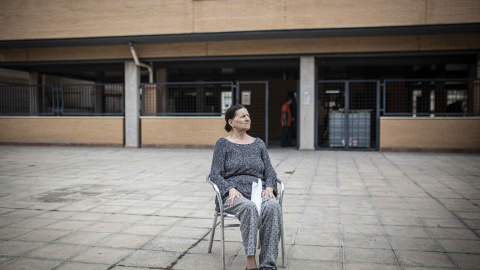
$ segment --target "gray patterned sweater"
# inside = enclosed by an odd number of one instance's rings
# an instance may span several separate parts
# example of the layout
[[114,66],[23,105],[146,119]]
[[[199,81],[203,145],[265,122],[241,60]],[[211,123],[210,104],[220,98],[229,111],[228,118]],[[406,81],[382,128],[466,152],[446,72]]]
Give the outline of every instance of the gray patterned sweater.
[[[267,187],[272,187],[276,196],[277,192],[276,183],[277,176],[271,164],[267,150],[263,141],[255,137],[253,143],[244,145],[231,142],[225,138],[220,138],[216,143],[213,156],[211,171],[209,175],[211,181],[217,185],[224,201],[228,196],[229,189],[236,188],[246,199],[251,199],[252,182],[258,182],[258,178],[262,179],[263,183],[263,190]],[[218,201],[216,201],[217,212],[219,210]]]

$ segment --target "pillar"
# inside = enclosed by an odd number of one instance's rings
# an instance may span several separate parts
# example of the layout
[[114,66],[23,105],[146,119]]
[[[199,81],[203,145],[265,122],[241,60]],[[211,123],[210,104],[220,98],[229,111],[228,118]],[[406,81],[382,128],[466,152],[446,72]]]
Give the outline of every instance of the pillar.
[[315,58],[312,56],[302,56],[300,59],[300,93],[299,108],[300,106],[299,119],[300,126],[299,131],[300,143],[299,150],[315,150],[314,139],[315,127],[314,129],[315,121],[314,117],[316,116],[315,109]]
[[140,97],[139,93],[140,79],[140,68],[132,61],[126,61],[125,64],[125,147],[139,148],[140,144]]

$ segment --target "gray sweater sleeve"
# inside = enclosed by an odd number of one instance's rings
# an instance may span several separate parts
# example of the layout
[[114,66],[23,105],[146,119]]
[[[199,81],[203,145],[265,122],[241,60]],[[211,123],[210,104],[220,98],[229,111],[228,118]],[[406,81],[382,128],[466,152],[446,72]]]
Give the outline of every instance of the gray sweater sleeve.
[[222,197],[226,196],[229,190],[236,187],[235,183],[232,182],[225,179],[225,169],[226,153],[227,149],[225,143],[227,142],[224,140],[218,140],[216,143],[213,156],[211,169],[209,177],[211,181],[215,183],[218,187],[222,196]]

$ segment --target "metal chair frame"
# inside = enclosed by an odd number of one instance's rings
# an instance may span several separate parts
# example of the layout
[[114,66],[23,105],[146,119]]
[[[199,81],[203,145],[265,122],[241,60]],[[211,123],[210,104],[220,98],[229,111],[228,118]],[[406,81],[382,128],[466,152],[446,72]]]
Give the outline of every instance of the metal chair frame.
[[[217,221],[218,216],[220,216],[221,238],[221,242],[222,246],[221,250],[222,260],[222,270],[225,270],[225,251],[224,228],[227,227],[239,227],[241,224],[232,224],[224,225],[224,218],[236,218],[236,216],[232,214],[225,212],[224,213],[223,204],[219,203],[220,212],[215,211],[212,229],[210,240],[209,244],[208,253],[211,253],[215,231],[216,227],[218,226]],[[283,201],[285,186],[281,180],[277,179],[277,183],[281,186],[279,194],[280,195],[276,197],[282,210],[281,233],[281,239],[282,261],[282,266],[285,267],[285,250],[284,241],[283,218]],[[216,193],[216,197],[219,202],[222,202],[221,194],[217,185],[211,181],[207,174],[206,181],[212,186]]]

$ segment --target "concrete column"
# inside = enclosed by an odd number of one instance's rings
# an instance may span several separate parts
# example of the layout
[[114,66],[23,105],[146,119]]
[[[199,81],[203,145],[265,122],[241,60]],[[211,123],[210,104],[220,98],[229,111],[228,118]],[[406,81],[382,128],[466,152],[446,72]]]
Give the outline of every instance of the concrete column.
[[315,109],[315,58],[312,56],[304,56],[300,58],[300,105],[300,126],[299,131],[300,143],[299,150],[315,150],[314,139],[315,128],[314,127],[315,121],[314,117],[316,116]]
[[140,79],[140,68],[132,61],[126,61],[125,64],[125,147],[139,148],[140,144],[140,97],[139,93]]

